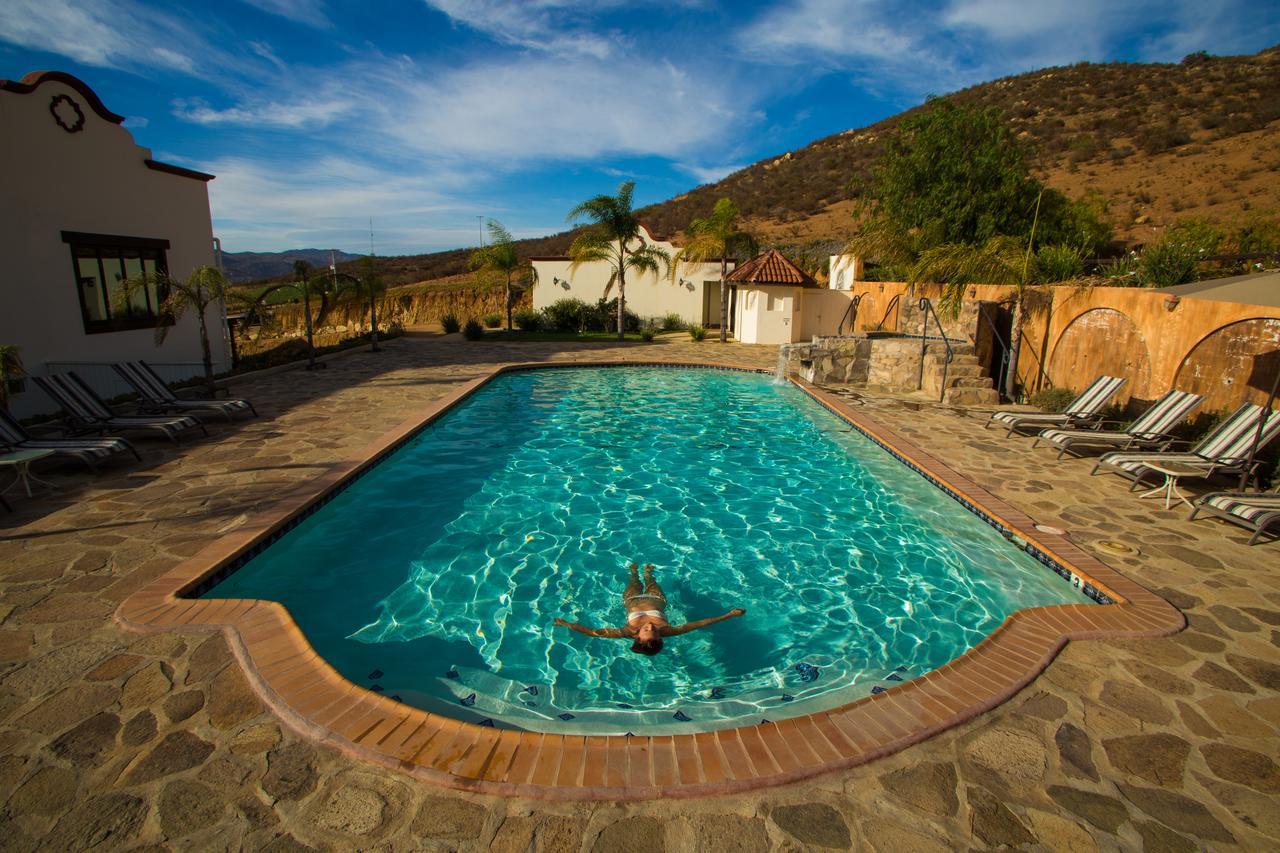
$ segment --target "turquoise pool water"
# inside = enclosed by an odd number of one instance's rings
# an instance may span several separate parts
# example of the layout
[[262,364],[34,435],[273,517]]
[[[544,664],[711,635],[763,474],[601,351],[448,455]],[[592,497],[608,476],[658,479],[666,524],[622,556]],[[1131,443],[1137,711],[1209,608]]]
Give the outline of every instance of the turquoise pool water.
[[[1016,609],[1089,600],[961,505],[798,390],[760,375],[729,371],[636,367],[535,370],[503,375],[431,426],[209,592],[208,597],[258,597],[283,602],[320,653],[351,680],[421,707],[488,724],[557,732],[698,731],[775,719],[842,704],[937,668],[978,643]],[[630,561],[655,564],[673,625],[744,606],[748,615],[669,640],[656,658],[632,654],[629,641],[591,638],[551,625],[556,616],[595,626],[622,625],[621,593]]]

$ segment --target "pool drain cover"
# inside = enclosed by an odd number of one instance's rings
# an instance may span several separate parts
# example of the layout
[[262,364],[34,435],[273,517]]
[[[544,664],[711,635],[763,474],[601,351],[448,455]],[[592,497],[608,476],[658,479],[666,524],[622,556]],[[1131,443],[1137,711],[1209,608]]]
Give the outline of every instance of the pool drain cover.
[[1137,549],[1124,542],[1117,540],[1098,540],[1096,545],[1100,551],[1117,556],[1129,556],[1136,555],[1140,553]]

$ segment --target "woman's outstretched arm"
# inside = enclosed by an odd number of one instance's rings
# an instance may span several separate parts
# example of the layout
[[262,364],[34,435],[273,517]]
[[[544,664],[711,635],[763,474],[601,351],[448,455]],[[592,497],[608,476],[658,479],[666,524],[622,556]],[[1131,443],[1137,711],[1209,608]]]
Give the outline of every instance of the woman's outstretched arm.
[[626,635],[622,629],[614,628],[594,628],[576,623],[570,622],[561,618],[556,618],[553,623],[558,626],[565,627],[586,635],[603,638],[622,638]]
[[678,626],[667,626],[658,630],[664,636],[672,636],[687,633],[731,618],[743,616],[746,611],[742,608],[735,608],[722,615],[694,621]]

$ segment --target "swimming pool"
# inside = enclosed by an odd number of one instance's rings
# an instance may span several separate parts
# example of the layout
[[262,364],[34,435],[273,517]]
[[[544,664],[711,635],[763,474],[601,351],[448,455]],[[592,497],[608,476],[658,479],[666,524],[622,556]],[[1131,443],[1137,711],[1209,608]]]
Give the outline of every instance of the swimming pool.
[[[1089,600],[976,516],[797,389],[756,374],[691,368],[617,367],[520,371],[498,377],[426,429],[206,594],[214,598],[263,598],[283,602],[318,652],[353,682],[415,706],[482,723],[558,733],[690,732],[759,723],[842,705],[931,671],[976,645],[1016,609]],[[620,625],[625,566],[632,560],[656,564],[674,624],[743,606],[749,616],[669,640],[658,657],[634,655],[626,641],[589,638],[551,625],[556,616],[598,626]]]

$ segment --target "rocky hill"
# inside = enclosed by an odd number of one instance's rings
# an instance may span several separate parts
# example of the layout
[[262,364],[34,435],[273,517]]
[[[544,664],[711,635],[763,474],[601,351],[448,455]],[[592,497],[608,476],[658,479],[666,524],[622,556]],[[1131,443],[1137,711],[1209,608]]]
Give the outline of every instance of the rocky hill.
[[[1177,64],[1081,63],[1007,77],[952,93],[957,101],[999,109],[1036,151],[1036,171],[1048,184],[1073,196],[1096,190],[1107,202],[1118,239],[1137,244],[1151,242],[1164,227],[1181,218],[1200,216],[1227,223],[1255,211],[1280,212],[1280,49],[1279,45],[1254,55],[1219,57],[1193,53]],[[730,196],[746,216],[750,229],[765,241],[793,244],[845,239],[853,228],[854,184],[866,177],[887,136],[918,107],[866,127],[848,130],[756,163],[720,180],[640,211],[642,218],[661,234],[677,235],[693,217],[708,215],[717,199]],[[465,273],[469,249],[382,259],[391,285]],[[562,254],[573,237],[564,233],[520,243],[523,255]]]

